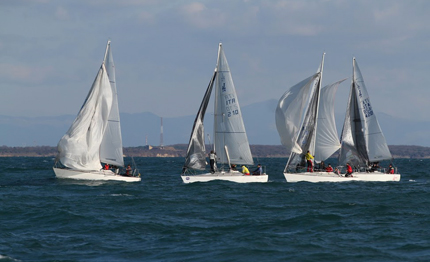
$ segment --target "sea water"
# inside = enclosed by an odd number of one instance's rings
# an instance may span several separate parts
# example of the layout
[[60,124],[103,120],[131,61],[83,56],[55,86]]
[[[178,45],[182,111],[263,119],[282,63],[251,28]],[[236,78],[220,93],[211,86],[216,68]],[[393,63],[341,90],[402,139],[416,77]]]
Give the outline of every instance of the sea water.
[[400,159],[394,161],[402,175],[401,182],[287,183],[282,174],[286,159],[276,158],[258,159],[269,175],[269,183],[238,184],[222,181],[203,183],[183,184],[180,175],[184,158],[134,158],[142,175],[142,181],[138,183],[77,181],[55,178],[52,158],[21,158],[1,158],[0,185],[0,262],[7,261],[430,261],[430,160]]

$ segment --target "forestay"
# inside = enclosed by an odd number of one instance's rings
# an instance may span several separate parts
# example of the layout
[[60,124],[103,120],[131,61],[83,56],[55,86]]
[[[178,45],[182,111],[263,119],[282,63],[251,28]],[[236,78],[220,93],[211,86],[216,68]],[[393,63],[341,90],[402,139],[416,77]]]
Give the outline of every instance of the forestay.
[[102,142],[100,146],[100,158],[101,162],[107,163],[113,165],[120,166],[124,166],[123,153],[123,149],[121,131],[119,110],[116,84],[115,71],[115,67],[113,58],[111,50],[110,41],[108,42],[104,59],[104,62],[110,82],[110,84],[112,91],[112,105],[108,120],[107,126],[104,135]]
[[354,57],[353,59],[353,76],[350,93],[341,140],[341,149],[339,157],[339,163],[344,164],[347,162],[355,166],[367,166],[370,162],[374,162],[391,159],[392,157],[385,139],[371,105],[368,93],[361,73]]
[[99,170],[102,168],[100,162],[99,151],[108,120],[109,114],[111,110],[113,95],[106,69],[103,63],[90,90],[85,101],[72,125],[59,142],[57,147],[59,152],[57,157],[61,162],[65,166],[72,169],[86,171]]
[[[220,163],[226,164],[230,162],[234,164],[243,164],[252,165],[254,164],[244,124],[242,118],[241,110],[239,104],[236,93],[229,66],[222,47],[221,42],[219,46],[217,66],[216,87],[215,90],[215,101],[214,146],[217,156],[217,161]],[[230,161],[228,161],[225,147],[227,147]]]

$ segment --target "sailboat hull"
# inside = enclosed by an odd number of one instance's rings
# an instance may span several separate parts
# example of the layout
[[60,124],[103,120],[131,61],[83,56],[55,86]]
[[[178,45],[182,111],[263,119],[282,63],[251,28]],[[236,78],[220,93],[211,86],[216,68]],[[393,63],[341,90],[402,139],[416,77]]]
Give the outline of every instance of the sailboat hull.
[[184,183],[205,182],[216,180],[220,180],[233,182],[240,183],[253,183],[255,182],[264,183],[268,181],[268,174],[258,175],[244,175],[239,172],[217,172],[213,174],[209,173],[200,175],[180,175]]
[[284,173],[285,179],[289,182],[299,182],[303,181],[308,182],[341,182],[358,181],[381,182],[400,181],[401,174],[387,174],[379,172],[372,172],[368,173],[360,172],[354,172],[352,177],[346,177],[342,175],[338,175],[332,172],[314,172],[310,173],[306,172],[304,173]]
[[141,181],[141,177],[134,177],[124,176],[116,174],[110,170],[90,171],[80,171],[68,169],[54,168],[53,169],[56,175],[56,177],[61,178],[81,180],[100,180],[105,181],[110,180],[114,181],[137,182]]

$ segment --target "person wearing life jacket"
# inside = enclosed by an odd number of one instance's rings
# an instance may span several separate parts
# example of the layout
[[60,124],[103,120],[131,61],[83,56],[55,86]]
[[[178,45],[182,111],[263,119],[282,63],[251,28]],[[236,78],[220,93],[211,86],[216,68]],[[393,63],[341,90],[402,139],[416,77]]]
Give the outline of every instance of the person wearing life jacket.
[[105,171],[106,170],[109,170],[109,164],[106,163],[104,166]]
[[328,167],[326,168],[326,172],[333,172],[333,168],[332,168],[331,164],[328,164]]
[[348,162],[346,165],[346,170],[345,177],[352,177],[353,170],[352,169],[352,168]]
[[250,173],[248,169],[245,165],[242,165],[242,173],[245,175],[250,175]]
[[312,159],[314,159],[314,158],[310,153],[308,150],[307,153],[305,156],[305,158],[307,162],[307,172],[313,172],[313,164]]
[[392,165],[393,164],[389,164],[389,166],[387,170],[387,174],[394,174],[394,169]]

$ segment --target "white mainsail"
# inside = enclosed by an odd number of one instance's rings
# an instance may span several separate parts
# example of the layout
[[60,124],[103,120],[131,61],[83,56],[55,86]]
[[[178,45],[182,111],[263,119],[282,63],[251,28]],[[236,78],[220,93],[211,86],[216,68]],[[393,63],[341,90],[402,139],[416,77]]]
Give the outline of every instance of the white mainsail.
[[322,88],[320,94],[320,99],[318,115],[317,126],[315,152],[314,156],[316,162],[320,162],[325,160],[331,156],[335,152],[340,148],[340,140],[337,131],[335,122],[334,109],[334,102],[335,94],[340,83],[346,80],[346,78],[344,79]]
[[104,62],[110,82],[113,97],[111,110],[109,116],[107,125],[102,142],[100,146],[100,158],[101,162],[107,163],[113,165],[120,166],[124,166],[123,153],[123,149],[121,131],[119,110],[116,84],[115,73],[115,67],[113,58],[111,50],[110,41],[108,41],[104,58]]
[[367,167],[370,162],[374,162],[392,159],[386,140],[382,132],[378,121],[371,105],[369,96],[360,71],[355,59],[353,57],[353,75],[350,94],[341,139],[341,150],[339,156],[339,163],[344,165],[347,161],[355,166],[363,166]]
[[100,147],[107,124],[112,105],[113,94],[106,69],[103,63],[90,90],[85,101],[72,125],[67,132],[58,143],[58,154],[57,159],[65,166],[72,169],[85,171],[100,170],[102,167],[100,163]]
[[[254,164],[245,128],[239,103],[229,67],[221,43],[219,45],[217,68],[216,84],[215,93],[215,112],[214,135],[214,148],[217,155],[217,162],[226,164],[230,162],[233,164],[240,164],[252,165]],[[228,150],[228,157],[225,148],[226,146]]]

